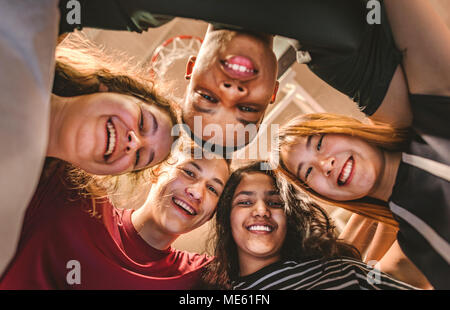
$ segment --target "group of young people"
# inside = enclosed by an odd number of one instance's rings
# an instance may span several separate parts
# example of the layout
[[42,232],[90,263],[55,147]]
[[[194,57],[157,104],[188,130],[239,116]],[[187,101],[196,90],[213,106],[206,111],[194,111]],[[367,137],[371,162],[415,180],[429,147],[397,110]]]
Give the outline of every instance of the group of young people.
[[[26,188],[32,195],[2,206],[2,216],[14,207],[15,217],[1,219],[14,227],[8,240],[13,250],[5,249],[0,284],[1,289],[181,289],[204,288],[229,289],[450,289],[449,174],[450,135],[447,118],[450,89],[450,30],[427,2],[416,0],[386,0],[380,2],[380,24],[368,24],[366,1],[333,1],[261,2],[265,9],[250,18],[244,8],[227,15],[234,5],[209,1],[200,9],[195,1],[115,1],[106,5],[100,1],[81,1],[82,27],[141,31],[164,24],[176,16],[199,18],[211,22],[198,54],[189,59],[185,76],[189,81],[183,102],[172,102],[164,97],[146,69],[108,54],[80,37],[72,36],[51,48],[31,58],[47,57],[38,73],[54,78],[52,84],[29,83],[42,92],[51,84],[52,91],[39,98],[47,102],[46,153],[33,153],[25,165],[42,163],[38,182],[31,174]],[[310,69],[329,84],[354,99],[368,118],[362,122],[347,116],[324,113],[295,116],[279,131],[279,144],[273,151],[277,162],[256,162],[231,172],[230,161],[219,150],[239,149],[254,139],[238,130],[226,132],[227,125],[254,125],[258,127],[269,104],[274,102],[278,91],[277,60],[272,49],[274,33],[297,39],[301,49],[311,54]],[[180,236],[215,218],[215,229],[212,256],[176,250],[170,246]],[[390,237],[377,239],[359,231],[357,238],[339,239],[323,206],[339,206],[355,213],[344,232],[351,232],[377,221],[377,232],[390,231]],[[136,208],[120,209],[111,201],[123,179],[137,190],[150,190],[145,203]],[[361,239],[367,239],[377,249],[373,255],[380,263],[376,281],[362,254]],[[63,19],[67,1],[48,1],[48,15],[60,13],[59,34],[75,29]],[[194,120],[201,118],[203,127],[214,123],[223,129],[224,135],[196,130]],[[188,132],[175,143],[170,128],[182,123]],[[80,278],[70,278],[72,262],[79,263]],[[9,12],[18,12],[17,6],[8,3]],[[2,44],[4,59],[10,54]],[[54,63],[53,71],[43,68]],[[50,31],[40,36],[56,35]],[[25,42],[33,36],[19,38]]]

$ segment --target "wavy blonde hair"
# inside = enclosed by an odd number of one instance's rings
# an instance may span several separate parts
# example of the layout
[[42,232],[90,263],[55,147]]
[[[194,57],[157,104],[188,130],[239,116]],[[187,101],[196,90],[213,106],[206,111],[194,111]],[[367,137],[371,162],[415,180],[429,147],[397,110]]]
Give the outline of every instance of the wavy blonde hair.
[[381,222],[397,227],[398,223],[393,217],[392,213],[385,203],[372,199],[366,198],[350,201],[335,201],[327,198],[315,192],[288,170],[279,156],[281,149],[299,143],[300,138],[313,135],[330,134],[343,134],[362,139],[372,145],[386,151],[397,152],[403,150],[409,138],[409,130],[404,128],[395,128],[388,124],[374,121],[365,123],[354,118],[342,115],[327,113],[316,113],[301,115],[291,120],[279,130],[279,144],[275,151],[278,154],[272,158],[280,158],[280,163],[277,168],[278,172],[282,173],[291,182],[300,188],[319,204],[327,206],[336,206]]
[[[180,122],[180,114],[178,106],[162,96],[159,87],[150,76],[149,68],[134,60],[125,54],[107,50],[91,42],[84,34],[74,33],[64,38],[56,48],[55,57],[56,61],[54,82],[52,92],[58,96],[69,97],[84,95],[100,92],[102,86],[106,86],[108,91],[133,96],[150,105],[155,105],[167,113],[174,125]],[[153,169],[149,168],[120,175],[101,176],[90,174],[79,168],[73,166],[68,163],[62,162],[65,166],[65,173],[69,178],[72,185],[79,190],[80,194],[95,198],[105,198],[117,193],[122,189],[127,188],[126,192],[130,198],[136,184],[141,183],[143,177],[146,181],[152,174]],[[53,160],[47,163],[46,168],[51,169],[56,165]]]

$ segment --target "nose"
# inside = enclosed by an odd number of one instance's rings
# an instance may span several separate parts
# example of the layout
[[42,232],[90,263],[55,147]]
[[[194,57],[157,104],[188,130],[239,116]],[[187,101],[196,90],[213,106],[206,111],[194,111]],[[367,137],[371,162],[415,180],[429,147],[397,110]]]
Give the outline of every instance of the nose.
[[331,175],[331,173],[335,166],[335,158],[331,156],[320,160],[320,165],[325,176],[327,176]]
[[185,188],[185,193],[187,194],[189,198],[198,202],[201,202],[202,198],[202,192],[199,185],[193,185]]
[[269,209],[266,205],[264,201],[259,201],[253,205],[252,216],[256,217],[258,217],[256,216],[269,218],[271,214]]
[[127,153],[131,153],[136,151],[137,150],[142,147],[142,140],[138,137],[134,131],[129,131],[127,136],[126,151]]
[[247,96],[248,92],[248,91],[247,87],[236,81],[230,80],[228,81],[224,81],[220,83],[219,88],[221,91],[224,97],[230,101],[234,101],[238,100],[243,97]]

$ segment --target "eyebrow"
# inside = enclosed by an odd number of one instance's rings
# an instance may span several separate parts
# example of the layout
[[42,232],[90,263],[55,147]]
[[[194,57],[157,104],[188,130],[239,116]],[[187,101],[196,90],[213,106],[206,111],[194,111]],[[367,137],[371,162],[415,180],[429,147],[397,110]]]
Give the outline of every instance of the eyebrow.
[[[203,170],[200,165],[199,165],[193,161],[190,161],[192,162],[188,162],[192,165],[198,170],[201,172],[203,172]],[[224,185],[223,181],[222,181],[218,178],[213,178],[212,180],[219,184],[223,187],[224,187]]]
[[148,167],[146,166],[150,165],[154,158],[155,154],[154,149],[150,154],[149,159],[147,163],[144,167]]
[[308,148],[310,148],[312,137],[312,135],[308,136],[306,144],[307,149]]
[[[299,179],[301,179],[300,173],[301,171],[302,165],[303,167],[303,162],[300,162],[297,168],[296,174]],[[311,145],[312,135],[309,135],[307,138],[306,144],[306,148],[308,148],[309,149]]]
[[[235,198],[241,195],[250,196],[254,196],[255,194],[255,192],[251,191],[239,191],[235,196]],[[269,190],[271,191],[266,191],[265,194],[267,196],[272,196],[279,195],[279,192],[276,190]]]
[[279,191],[274,190],[266,192],[266,195],[270,196],[279,195]]
[[256,195],[255,194],[255,192],[249,191],[242,191],[238,192],[235,196],[235,198],[241,195],[252,196]]
[[217,178],[213,178],[213,182],[214,181],[219,184],[223,187],[224,187],[224,183],[219,179]]
[[199,106],[195,103],[191,104],[193,105],[194,110],[198,112],[210,114],[214,114],[214,111],[209,109],[205,109]]
[[189,162],[189,164],[193,165],[195,168],[201,172],[203,172],[202,168],[196,163],[194,161],[190,161],[192,162]]
[[[137,103],[139,107],[142,118],[145,119],[145,114],[149,114],[151,116],[153,125],[152,128],[152,133],[150,134],[154,135],[158,129],[159,126],[157,120],[155,116],[149,109],[145,108],[143,103],[141,102],[137,102]],[[149,162],[150,164],[150,161]]]
[[153,121],[153,129],[152,133],[153,135],[157,132],[158,128],[158,123],[155,116],[152,112],[149,111],[150,115],[151,114]]

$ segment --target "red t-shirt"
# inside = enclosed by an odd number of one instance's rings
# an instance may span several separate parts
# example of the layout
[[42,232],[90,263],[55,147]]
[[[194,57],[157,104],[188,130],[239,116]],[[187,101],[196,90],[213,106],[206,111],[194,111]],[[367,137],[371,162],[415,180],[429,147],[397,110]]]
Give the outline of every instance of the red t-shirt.
[[26,212],[20,241],[15,257],[2,277],[0,284],[0,289],[157,289],[161,290],[188,289],[194,288],[199,280],[201,269],[212,260],[206,255],[194,254],[170,248],[166,250],[157,250],[146,243],[136,232],[131,222],[132,210],[117,210],[106,200],[96,204],[97,216],[92,216],[93,205],[90,199],[82,198],[66,187],[60,173],[56,173],[45,181],[41,182]]

